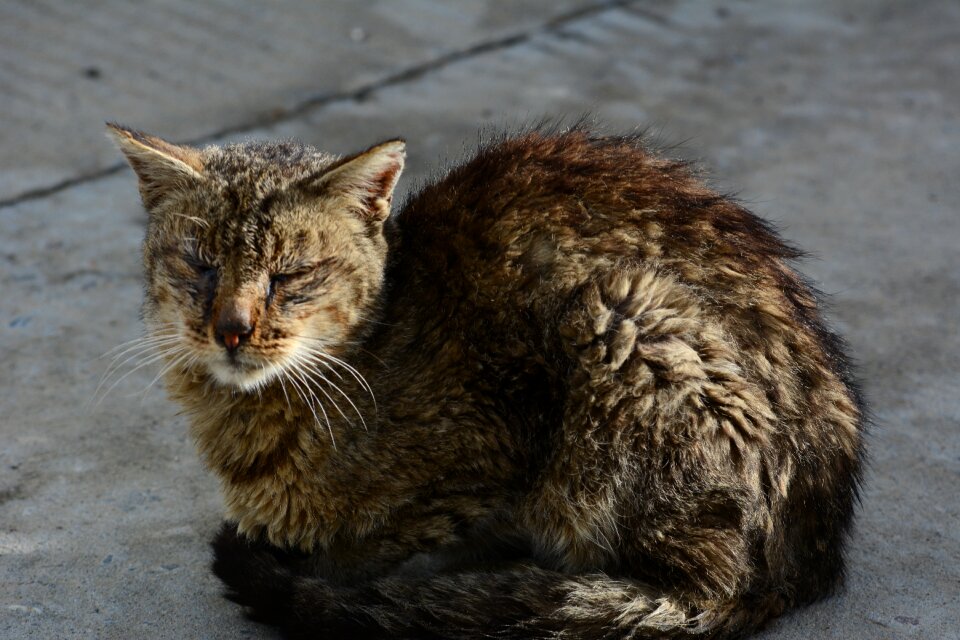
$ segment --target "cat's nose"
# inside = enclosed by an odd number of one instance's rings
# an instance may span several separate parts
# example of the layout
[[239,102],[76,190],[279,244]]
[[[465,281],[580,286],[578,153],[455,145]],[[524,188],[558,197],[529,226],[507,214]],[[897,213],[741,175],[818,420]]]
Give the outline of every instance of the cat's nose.
[[235,352],[240,346],[248,341],[255,328],[255,322],[252,318],[249,309],[242,305],[228,305],[220,311],[215,327],[215,336],[218,343],[222,345],[231,353]]

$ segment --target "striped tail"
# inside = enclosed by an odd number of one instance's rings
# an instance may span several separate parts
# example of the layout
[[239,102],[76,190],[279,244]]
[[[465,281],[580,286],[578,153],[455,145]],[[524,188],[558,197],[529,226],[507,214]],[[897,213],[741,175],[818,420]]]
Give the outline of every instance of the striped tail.
[[608,639],[731,638],[751,629],[778,612],[767,606],[744,607],[732,602],[684,603],[637,581],[612,578],[603,574],[570,575],[525,564],[510,564],[496,569],[446,572],[425,577],[395,576],[374,580],[358,587],[333,586],[321,579],[302,575],[284,561],[283,554],[264,545],[251,544],[227,526],[213,542],[215,557],[213,570],[227,586],[227,598],[247,607],[251,619],[278,626],[286,638],[460,638],[468,640],[497,638]]

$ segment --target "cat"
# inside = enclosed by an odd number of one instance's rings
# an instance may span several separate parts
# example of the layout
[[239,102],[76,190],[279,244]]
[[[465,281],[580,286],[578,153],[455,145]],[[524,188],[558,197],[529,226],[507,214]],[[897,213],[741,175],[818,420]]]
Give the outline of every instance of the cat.
[[829,595],[842,581],[844,544],[857,498],[864,457],[865,411],[840,339],[822,321],[815,290],[790,266],[802,254],[734,200],[704,186],[689,167],[647,150],[641,136],[599,136],[583,126],[532,129],[494,140],[390,215],[392,197],[405,160],[405,142],[392,139],[342,159],[294,142],[258,142],[200,149],[179,145],[118,125],[108,127],[135,171],[149,220],[143,254],[147,282],[143,316],[170,395],[186,409],[200,454],[222,483],[228,521],[214,540],[214,571],[253,618],[279,626],[286,637],[547,638],[731,638],[750,633],[789,608]]

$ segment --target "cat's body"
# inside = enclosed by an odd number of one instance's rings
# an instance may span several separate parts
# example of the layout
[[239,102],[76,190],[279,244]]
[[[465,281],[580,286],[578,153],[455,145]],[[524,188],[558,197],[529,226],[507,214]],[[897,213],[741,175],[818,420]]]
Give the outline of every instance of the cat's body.
[[412,199],[397,216],[386,217],[403,150],[395,141],[341,162],[292,145],[194,151],[118,128],[118,138],[138,172],[152,222],[146,245],[148,327],[192,343],[198,357],[172,353],[167,386],[191,416],[194,436],[206,461],[222,480],[230,521],[215,543],[216,569],[238,600],[298,638],[353,632],[386,637],[728,637],[748,631],[787,608],[828,594],[842,578],[842,547],[851,516],[862,459],[862,415],[838,340],[822,326],[811,291],[785,262],[798,255],[746,210],[700,185],[683,166],[651,156],[634,138],[593,138],[579,129],[560,134],[534,132],[496,143]]

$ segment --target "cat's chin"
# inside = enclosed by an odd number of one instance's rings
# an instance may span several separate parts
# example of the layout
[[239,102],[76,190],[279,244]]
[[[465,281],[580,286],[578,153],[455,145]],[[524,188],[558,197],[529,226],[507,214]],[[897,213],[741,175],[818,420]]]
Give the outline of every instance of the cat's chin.
[[230,363],[218,362],[214,361],[208,365],[211,376],[216,382],[222,386],[246,392],[256,391],[266,385],[278,373],[279,368],[273,365],[255,366],[247,366]]

